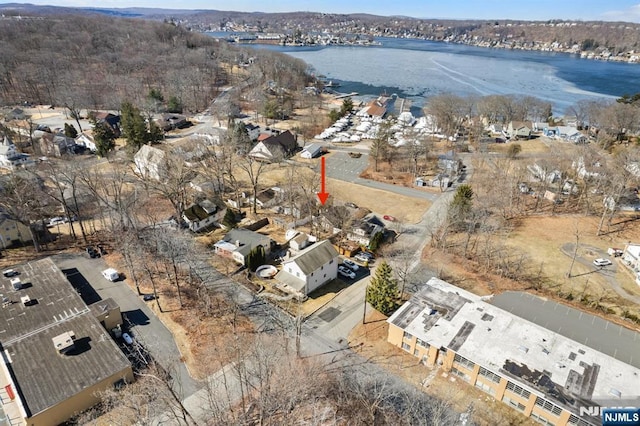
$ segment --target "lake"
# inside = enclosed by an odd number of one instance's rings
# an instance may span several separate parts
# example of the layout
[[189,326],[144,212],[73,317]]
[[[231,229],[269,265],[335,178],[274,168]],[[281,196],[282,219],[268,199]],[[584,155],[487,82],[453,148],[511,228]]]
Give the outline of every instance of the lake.
[[414,105],[421,106],[430,95],[449,92],[461,95],[513,94],[534,96],[552,103],[555,114],[563,114],[567,107],[582,99],[614,99],[626,94],[632,94],[640,91],[640,64],[632,64],[581,59],[576,55],[560,53],[483,48],[458,44],[420,40],[385,38],[376,38],[383,46],[357,47],[353,46],[291,47],[267,45],[251,45],[256,48],[275,50],[303,60],[317,73],[341,84],[340,92],[357,92],[362,95],[376,96],[384,91],[413,99]]

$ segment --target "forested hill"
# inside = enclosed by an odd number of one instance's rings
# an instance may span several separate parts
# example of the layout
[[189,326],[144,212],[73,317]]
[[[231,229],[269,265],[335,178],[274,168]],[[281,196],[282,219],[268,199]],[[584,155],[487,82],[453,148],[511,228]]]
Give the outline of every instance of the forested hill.
[[[221,86],[246,81],[250,77],[253,84],[258,87],[266,81],[275,81],[283,87],[305,87],[306,65],[300,61],[282,54],[252,52],[172,24],[149,20],[117,18],[101,15],[65,15],[56,14],[18,19],[7,17],[0,19],[0,104],[15,104],[25,102],[96,109],[118,109],[124,100],[143,106],[151,89],[156,90],[165,97],[178,99],[186,111],[201,111],[207,107]],[[230,72],[251,56],[256,58],[256,65],[244,73]]]
[[0,11],[6,16],[66,13],[75,13],[113,15],[174,22],[185,28],[198,31],[218,30],[292,33],[327,32],[334,34],[361,34],[373,36],[420,38],[494,47],[601,53],[605,51],[607,55],[632,54],[640,52],[640,24],[619,22],[556,20],[541,21],[489,20],[450,20],[422,19],[400,16],[380,16],[365,14],[339,14],[308,12],[275,13],[147,8],[70,8],[10,3],[0,6]]

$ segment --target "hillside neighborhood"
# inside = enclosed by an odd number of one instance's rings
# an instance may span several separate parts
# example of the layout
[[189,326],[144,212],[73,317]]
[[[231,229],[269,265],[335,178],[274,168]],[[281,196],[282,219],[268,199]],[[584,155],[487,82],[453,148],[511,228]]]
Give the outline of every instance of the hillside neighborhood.
[[[139,102],[123,100],[116,109],[99,104],[15,102],[0,109],[0,270],[2,368],[0,374],[2,411],[9,425],[110,424],[198,425],[213,424],[391,424],[600,426],[606,407],[639,407],[640,275],[640,152],[640,102],[637,95],[606,102],[579,102],[559,115],[546,100],[501,94],[467,98],[449,94],[432,95],[423,108],[414,108],[410,99],[384,92],[370,99],[332,91],[328,83],[309,75],[299,63],[231,51],[209,88],[193,95],[193,102],[214,93],[203,108],[186,107],[150,82]],[[152,28],[163,42],[177,39],[178,26],[167,23]],[[188,49],[206,46],[210,58],[227,48],[189,37]],[[266,69],[292,73],[278,82],[263,75]]]

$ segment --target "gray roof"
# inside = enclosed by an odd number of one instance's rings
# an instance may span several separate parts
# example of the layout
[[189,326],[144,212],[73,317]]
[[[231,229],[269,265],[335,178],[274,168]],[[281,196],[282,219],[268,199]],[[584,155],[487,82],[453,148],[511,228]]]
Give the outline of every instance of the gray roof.
[[237,228],[229,231],[224,237],[223,241],[233,243],[240,241],[240,246],[236,251],[244,255],[248,254],[251,250],[259,245],[266,247],[269,247],[271,243],[270,237],[264,235],[244,228]]
[[274,278],[278,281],[290,287],[295,290],[300,292],[304,290],[306,285],[305,281],[283,270],[281,270],[276,274]]
[[[25,288],[15,291],[8,278],[0,277],[0,291],[14,303],[0,310],[0,344],[9,353],[11,360],[10,369],[28,414],[33,416],[61,402],[108,377],[127,370],[131,366],[125,356],[51,259],[48,258],[12,267],[20,273],[19,277]],[[66,355],[61,355],[53,345],[52,338],[68,331],[75,332],[76,349]],[[21,302],[21,297],[28,296],[34,303],[25,307]]]
[[314,244],[300,252],[301,253],[283,263],[295,262],[306,276],[318,269],[325,264],[339,255],[329,240],[324,240],[324,241]]
[[165,161],[166,153],[160,149],[144,144],[138,151],[133,158],[139,161],[144,161],[149,164],[161,164]]

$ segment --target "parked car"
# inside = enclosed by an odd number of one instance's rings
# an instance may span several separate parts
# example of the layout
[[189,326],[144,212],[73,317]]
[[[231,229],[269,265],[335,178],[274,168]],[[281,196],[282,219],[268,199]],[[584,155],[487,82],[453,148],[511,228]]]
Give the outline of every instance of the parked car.
[[143,294],[142,297],[144,301],[152,301],[156,299],[157,298],[156,295],[152,294]]
[[343,261],[343,265],[355,272],[359,270],[359,266],[354,262],[348,259],[346,259]]
[[67,222],[66,218],[60,217],[53,217],[55,218],[50,218],[47,224],[47,226],[48,228],[63,224]]
[[369,263],[374,259],[372,259],[368,256],[362,253],[359,253],[354,256],[354,259],[360,262],[365,263]]
[[394,222],[396,220],[395,217],[388,215],[384,215],[383,218],[384,219],[388,221]]
[[624,251],[620,249],[614,248],[609,248],[607,251],[607,252],[610,256],[619,257],[623,255],[624,253]]
[[90,258],[95,258],[100,257],[100,253],[92,246],[88,246],[87,248],[86,246],[86,253],[88,254]]
[[8,269],[3,271],[3,275],[8,278],[13,277],[20,274],[19,273],[19,272],[13,269]]
[[607,266],[612,265],[612,264],[611,260],[603,258],[598,258],[593,261],[593,262],[595,266],[599,267],[603,267]]
[[123,335],[121,336],[126,344],[128,345],[132,345],[133,344],[133,340],[131,336],[127,333],[126,332],[121,334]]
[[356,275],[353,271],[344,266],[340,265],[339,267],[338,265],[338,273],[343,276],[351,279],[355,279]]
[[120,275],[118,271],[117,270],[112,268],[108,268],[108,269],[102,271],[102,276],[103,274],[104,278],[112,282],[118,281],[120,279]]

